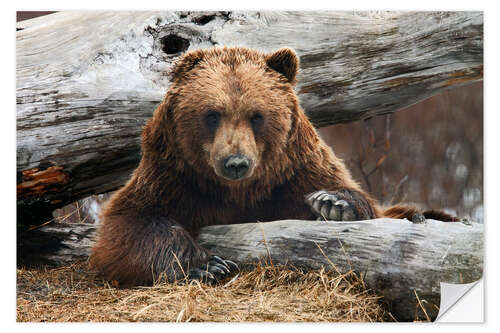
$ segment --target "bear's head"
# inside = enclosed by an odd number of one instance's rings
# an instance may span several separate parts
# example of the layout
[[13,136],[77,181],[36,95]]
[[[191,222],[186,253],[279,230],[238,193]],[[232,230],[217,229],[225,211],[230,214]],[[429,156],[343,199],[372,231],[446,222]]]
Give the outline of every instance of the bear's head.
[[147,125],[143,134],[143,148],[145,154],[163,154],[164,158],[175,155],[176,162],[179,168],[185,168],[185,163],[199,173],[227,185],[240,184],[272,175],[282,174],[294,158],[288,147],[289,143],[297,138],[297,122],[308,121],[299,106],[294,90],[298,68],[298,58],[292,49],[284,48],[270,54],[266,54],[246,48],[236,47],[190,51],[177,62],[172,72],[172,83],[161,106],[156,110],[153,118]]

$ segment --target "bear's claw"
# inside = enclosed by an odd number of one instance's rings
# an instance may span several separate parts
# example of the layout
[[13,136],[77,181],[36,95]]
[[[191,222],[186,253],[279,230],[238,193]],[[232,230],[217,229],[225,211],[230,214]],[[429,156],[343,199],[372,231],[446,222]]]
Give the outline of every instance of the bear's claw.
[[421,224],[426,223],[426,219],[424,215],[421,213],[415,213],[412,217],[412,222],[417,224]]
[[310,206],[313,213],[317,218],[319,220],[348,221],[352,221],[357,219],[356,207],[351,203],[348,200],[344,193],[337,191],[329,192],[322,190],[311,193],[306,198],[306,203]]
[[215,255],[211,255],[207,263],[198,268],[190,269],[188,276],[188,280],[197,280],[209,284],[214,284],[218,281],[224,279],[232,273],[239,271],[239,268],[235,262],[229,260],[225,260]]
[[190,270],[188,275],[187,278],[190,281],[195,280],[212,285],[216,283],[216,280],[214,276],[209,271],[203,270],[199,268],[195,268]]

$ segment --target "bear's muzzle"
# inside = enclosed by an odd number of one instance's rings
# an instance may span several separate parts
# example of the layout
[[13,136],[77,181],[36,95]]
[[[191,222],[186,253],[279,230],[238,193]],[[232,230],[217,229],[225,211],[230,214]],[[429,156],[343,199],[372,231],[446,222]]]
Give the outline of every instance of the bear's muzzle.
[[247,156],[240,154],[231,155],[223,159],[222,167],[221,168],[221,172],[223,177],[229,180],[239,180],[245,178],[248,174],[251,168],[252,164],[251,160]]

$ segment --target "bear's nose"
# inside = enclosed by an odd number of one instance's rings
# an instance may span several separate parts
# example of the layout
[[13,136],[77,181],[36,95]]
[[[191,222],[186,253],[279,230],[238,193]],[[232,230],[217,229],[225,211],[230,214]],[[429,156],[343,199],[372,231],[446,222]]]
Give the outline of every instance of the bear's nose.
[[224,159],[224,176],[228,178],[233,180],[237,180],[242,178],[248,173],[250,166],[250,162],[249,158],[243,155],[239,154],[237,155],[232,155]]

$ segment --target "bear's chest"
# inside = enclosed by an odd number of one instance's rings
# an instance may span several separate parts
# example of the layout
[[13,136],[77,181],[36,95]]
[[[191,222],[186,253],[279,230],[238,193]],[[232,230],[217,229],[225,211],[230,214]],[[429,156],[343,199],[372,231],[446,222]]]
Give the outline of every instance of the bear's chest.
[[228,198],[198,194],[188,196],[172,202],[168,210],[170,215],[188,230],[195,231],[204,226],[255,222],[259,221],[264,222],[287,219],[311,219],[312,217],[310,210],[304,201],[304,197],[302,193],[296,193],[290,189],[280,188],[272,192],[270,196],[257,200],[244,202],[233,200],[228,200]]

